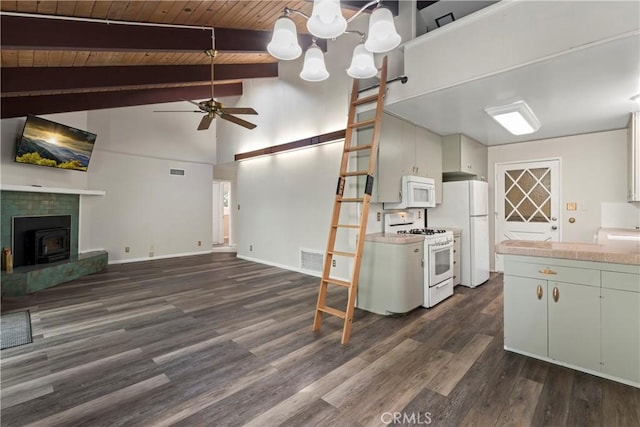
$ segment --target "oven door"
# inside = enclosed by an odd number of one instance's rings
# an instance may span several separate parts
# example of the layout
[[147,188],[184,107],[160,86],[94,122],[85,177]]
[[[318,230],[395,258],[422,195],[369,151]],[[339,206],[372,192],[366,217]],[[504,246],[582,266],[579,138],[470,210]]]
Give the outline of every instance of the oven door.
[[445,280],[453,277],[453,242],[446,244],[428,245],[429,262],[428,267],[429,274],[428,281],[428,286],[434,286],[444,281]]

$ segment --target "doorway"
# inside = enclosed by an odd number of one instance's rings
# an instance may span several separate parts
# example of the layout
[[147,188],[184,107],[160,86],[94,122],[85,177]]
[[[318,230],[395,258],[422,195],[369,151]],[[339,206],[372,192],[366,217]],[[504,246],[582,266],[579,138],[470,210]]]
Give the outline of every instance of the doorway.
[[231,183],[228,181],[213,181],[212,192],[212,238],[213,246],[226,248],[230,246],[231,237],[230,216]]
[[[505,240],[559,241],[561,237],[560,220],[560,159],[551,159],[526,162],[501,163],[496,165],[496,211],[495,240],[496,244]],[[503,261],[502,256],[496,253],[495,258],[496,271],[503,271]]]

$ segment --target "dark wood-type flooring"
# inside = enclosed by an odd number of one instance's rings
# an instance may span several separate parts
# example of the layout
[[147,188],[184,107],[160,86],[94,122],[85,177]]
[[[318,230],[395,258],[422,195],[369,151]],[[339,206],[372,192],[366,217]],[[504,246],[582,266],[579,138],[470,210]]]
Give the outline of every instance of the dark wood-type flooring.
[[[27,297],[3,299],[2,312],[30,309],[33,322],[34,343],[1,351],[1,422],[3,426],[41,425],[136,426],[188,425],[319,426],[366,426],[392,422],[396,425],[471,426],[636,426],[640,424],[640,390],[601,378],[503,351],[502,275],[494,275],[488,283],[475,289],[456,287],[455,295],[432,309],[419,308],[404,316],[385,317],[357,310],[349,345],[340,345],[341,324],[338,318],[326,317],[320,333],[311,332],[318,278],[242,260],[227,252],[207,255],[110,266],[105,271]],[[337,307],[344,305],[346,290],[337,288],[328,298]]]

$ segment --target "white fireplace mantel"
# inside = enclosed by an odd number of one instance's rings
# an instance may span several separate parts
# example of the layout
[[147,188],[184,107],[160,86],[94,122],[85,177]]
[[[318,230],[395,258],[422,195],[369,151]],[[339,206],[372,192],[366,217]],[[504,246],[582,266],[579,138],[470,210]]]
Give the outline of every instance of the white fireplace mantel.
[[74,194],[92,196],[102,196],[106,195],[106,191],[100,190],[89,190],[65,188],[59,188],[47,187],[32,185],[33,186],[24,185],[0,184],[0,190],[7,191],[25,192],[46,193],[69,194]]

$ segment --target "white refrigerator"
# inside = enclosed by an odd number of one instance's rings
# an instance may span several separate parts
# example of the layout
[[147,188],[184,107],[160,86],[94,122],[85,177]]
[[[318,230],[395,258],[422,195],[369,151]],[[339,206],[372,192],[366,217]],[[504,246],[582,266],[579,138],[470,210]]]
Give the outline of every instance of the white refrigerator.
[[451,227],[461,229],[461,239],[460,270],[461,280],[460,284],[472,288],[482,284],[489,279],[489,236],[488,213],[488,183],[483,181],[470,180],[466,181],[443,182],[442,204],[427,210],[427,228],[440,228]]

